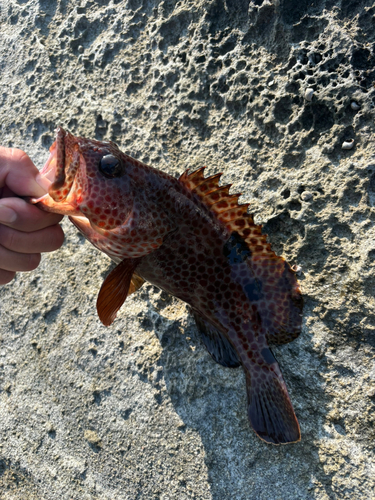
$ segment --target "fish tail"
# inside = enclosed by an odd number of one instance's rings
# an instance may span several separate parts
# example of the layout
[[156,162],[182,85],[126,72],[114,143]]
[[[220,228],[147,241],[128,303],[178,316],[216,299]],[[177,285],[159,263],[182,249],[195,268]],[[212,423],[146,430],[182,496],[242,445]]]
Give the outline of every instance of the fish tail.
[[276,361],[271,365],[253,365],[249,372],[245,368],[248,400],[248,417],[255,433],[263,440],[276,445],[296,442],[300,440],[300,428],[284,381],[279,367]]

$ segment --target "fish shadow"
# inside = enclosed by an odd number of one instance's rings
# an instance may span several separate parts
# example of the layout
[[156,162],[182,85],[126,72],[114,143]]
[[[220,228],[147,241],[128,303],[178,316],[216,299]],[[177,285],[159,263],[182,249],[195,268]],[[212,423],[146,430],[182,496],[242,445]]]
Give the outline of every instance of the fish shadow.
[[[204,450],[204,460],[206,465],[211,498],[215,500],[248,500],[266,498],[313,499],[316,483],[329,499],[337,498],[332,485],[332,474],[326,472],[324,458],[320,445],[322,438],[329,436],[324,425],[328,411],[330,400],[323,388],[321,374],[326,368],[325,358],[318,358],[312,346],[311,337],[307,331],[291,344],[272,349],[282,369],[301,428],[302,437],[301,442],[282,446],[269,445],[260,440],[252,430],[246,415],[246,398],[245,379],[242,369],[225,368],[214,362],[204,347],[192,318],[182,327],[178,320],[154,328],[163,349],[158,363],[162,368],[167,391],[174,408],[184,424],[178,428],[183,433],[190,429],[199,434]],[[275,497],[275,483],[278,487]]]

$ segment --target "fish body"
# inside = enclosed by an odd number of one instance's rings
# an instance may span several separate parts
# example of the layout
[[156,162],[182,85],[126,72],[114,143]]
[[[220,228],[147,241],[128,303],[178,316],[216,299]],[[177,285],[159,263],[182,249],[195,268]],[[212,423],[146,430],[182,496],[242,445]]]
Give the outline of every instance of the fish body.
[[87,239],[119,264],[106,278],[99,293],[97,307],[100,318],[105,325],[110,325],[127,296],[147,281],[184,301],[189,305],[205,345],[215,361],[226,367],[243,367],[246,378],[248,402],[248,416],[255,433],[265,441],[276,445],[300,440],[300,429],[278,364],[268,344],[284,344],[296,338],[301,331],[302,305],[301,291],[293,270],[285,260],[275,255],[260,228],[247,213],[247,205],[238,205],[238,195],[229,194],[229,186],[219,186],[220,174],[205,179],[203,168],[190,174],[186,171],[179,180],[123,154],[114,143],[95,141],[73,136],[59,127],[56,141],[51,148],[51,155],[41,174],[53,181],[46,196],[33,201],[45,210],[66,214]]

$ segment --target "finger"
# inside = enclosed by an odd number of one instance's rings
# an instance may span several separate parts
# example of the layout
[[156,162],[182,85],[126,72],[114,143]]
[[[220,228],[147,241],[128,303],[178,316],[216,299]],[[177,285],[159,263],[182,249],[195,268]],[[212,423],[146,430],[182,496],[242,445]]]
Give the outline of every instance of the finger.
[[21,196],[34,196],[39,197],[46,193],[45,188],[38,184],[36,180],[39,172],[27,154],[21,150],[13,148],[8,148],[0,147],[0,188],[7,186],[15,193]]
[[34,253],[51,252],[57,250],[62,244],[64,240],[64,234],[60,226],[56,225],[43,229],[29,233],[19,231],[3,225],[0,225],[0,242],[3,247],[9,250],[20,253]]
[[0,285],[4,285],[10,282],[14,279],[16,273],[14,272],[4,270],[0,269]]
[[2,269],[8,271],[30,271],[36,269],[40,262],[42,256],[38,253],[31,253],[27,254],[15,252],[7,249],[0,245],[0,263]]
[[[55,214],[48,212],[44,212],[35,206],[28,203],[24,200],[20,198],[4,198],[0,200],[0,222],[20,231],[30,232],[39,230],[55,224],[61,220],[63,216],[59,214]],[[10,215],[7,221],[4,213],[5,209],[11,210],[17,215],[12,221]]]

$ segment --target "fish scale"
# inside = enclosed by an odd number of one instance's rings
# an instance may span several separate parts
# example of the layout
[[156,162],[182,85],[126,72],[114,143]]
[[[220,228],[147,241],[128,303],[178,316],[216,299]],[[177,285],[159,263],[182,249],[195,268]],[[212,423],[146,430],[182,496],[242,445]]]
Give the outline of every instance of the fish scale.
[[205,178],[203,167],[194,172],[187,171],[178,179],[142,163],[121,152],[114,143],[96,141],[74,136],[59,127],[56,142],[51,148],[51,155],[41,173],[49,178],[54,171],[57,177],[46,196],[33,201],[44,210],[67,214],[84,236],[118,264],[107,276],[98,295],[97,308],[100,319],[106,325],[110,325],[127,296],[135,291],[147,281],[189,304],[204,343],[214,360],[224,366],[234,368],[241,365],[245,373],[248,403],[247,412],[251,425],[259,437],[268,443],[281,444],[299,441],[301,432],[279,366],[268,344],[285,344],[298,336],[301,330],[303,301],[295,273],[286,261],[274,253],[261,229],[247,212],[248,205],[238,205],[239,194],[229,194],[230,186],[219,186],[221,173]]

